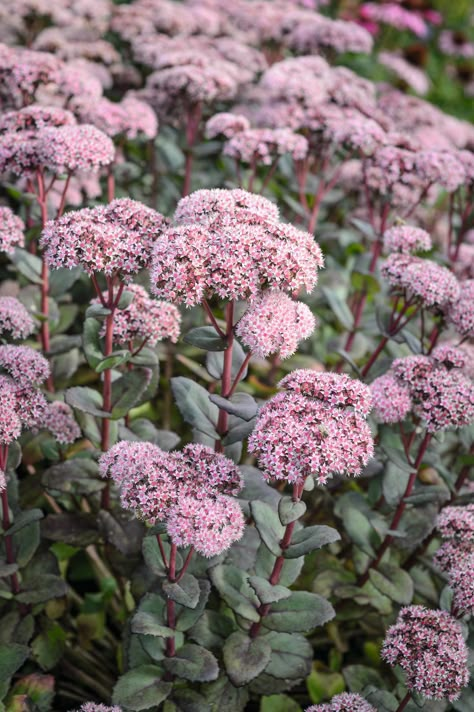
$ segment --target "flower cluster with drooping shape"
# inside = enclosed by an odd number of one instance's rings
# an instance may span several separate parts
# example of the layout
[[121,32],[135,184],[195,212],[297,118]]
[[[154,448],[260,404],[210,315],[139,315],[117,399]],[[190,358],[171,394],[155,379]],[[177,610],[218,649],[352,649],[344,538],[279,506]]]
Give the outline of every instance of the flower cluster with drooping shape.
[[35,323],[25,307],[19,300],[13,297],[0,297],[0,335],[6,334],[10,336],[14,339],[23,339],[30,335],[35,329]]
[[211,139],[220,136],[224,136],[225,138],[229,139],[238,133],[250,129],[250,123],[247,118],[243,115],[225,112],[214,114],[206,123],[205,130],[206,138]]
[[308,476],[312,476],[322,485],[334,474],[358,476],[373,456],[373,439],[365,418],[370,408],[371,398],[369,387],[342,374],[320,373],[308,370],[296,370],[278,384],[288,390],[278,394],[267,402],[259,412],[254,430],[249,439],[249,451],[255,453],[265,478],[273,480],[284,479],[291,483],[302,483]]
[[25,228],[23,221],[17,216],[13,212],[9,207],[0,207],[0,252],[5,252],[11,255],[14,251],[15,247],[24,247],[24,234],[23,232]]
[[387,253],[391,253],[414,254],[420,252],[429,251],[432,247],[431,235],[423,229],[408,225],[397,225],[384,232],[383,241],[384,248]]
[[183,496],[175,507],[172,507],[166,521],[167,532],[173,542],[180,547],[193,546],[197,552],[206,557],[213,557],[230,548],[233,543],[241,539],[245,526],[243,513],[237,501],[231,497],[223,496],[216,498],[208,498],[196,499],[192,497]]
[[[323,266],[322,253],[313,236],[272,218],[262,217],[262,213],[275,214],[274,204],[260,197],[252,196],[244,191],[199,191],[179,203],[175,216],[178,226],[168,229],[157,241],[154,248],[151,272],[152,291],[158,298],[193,306],[212,294],[228,300],[250,299],[256,296],[265,288],[294,292],[304,287],[310,292],[317,283],[317,270]],[[257,206],[259,214],[252,210],[253,205]]]
[[[113,339],[115,344],[127,346],[130,342],[145,341],[150,346],[154,346],[160,341],[168,339],[173,343],[177,342],[180,334],[181,314],[176,306],[167,302],[158,301],[150,297],[144,288],[136,284],[129,284],[126,291],[133,294],[133,301],[126,308],[117,310],[114,315],[114,330]],[[101,304],[98,298],[93,300],[93,304]],[[105,336],[105,324],[100,335]],[[108,298],[105,291],[103,297]]]
[[373,402],[373,413],[378,422],[391,424],[403,421],[412,408],[412,402],[408,387],[399,381],[391,373],[387,373],[373,380],[370,386]]
[[238,504],[232,497],[239,493],[243,483],[236,465],[223,455],[216,453],[210,448],[197,444],[189,444],[179,452],[165,452],[155,445],[147,442],[119,442],[101,457],[99,464],[102,475],[112,477],[119,488],[122,506],[149,522],[165,521],[171,539],[179,546],[192,546],[205,556],[213,556],[223,551],[242,536],[244,527],[243,515]]
[[406,672],[406,684],[409,690],[419,692],[424,698],[441,700],[446,698],[451,701],[458,699],[462,690],[469,683],[469,671],[467,667],[468,651],[463,637],[461,625],[446,611],[426,609],[422,606],[410,606],[402,609],[398,616],[397,622],[388,629],[382,649],[382,658],[391,665],[399,665]]
[[314,705],[306,708],[305,712],[376,712],[375,708],[362,697],[358,694],[354,693],[341,693],[341,694],[334,696],[329,703]]
[[258,357],[262,359],[272,354],[277,354],[282,358],[288,358],[297,350],[299,342],[311,336],[316,326],[316,321],[311,311],[307,305],[301,302],[295,301],[282,292],[267,291],[252,302],[248,309],[238,323],[236,333],[242,342],[246,346]]
[[392,288],[405,292],[408,298],[415,299],[420,302],[424,308],[438,310],[442,309],[460,297],[460,285],[455,275],[448,269],[430,260],[399,253],[392,253],[384,262],[381,267],[382,276],[386,279]]
[[45,258],[49,266],[54,269],[64,267],[70,269],[80,265],[89,274],[101,272],[110,277],[118,274],[123,281],[127,281],[135,274],[148,266],[153,245],[166,226],[167,221],[161,214],[136,201],[126,198],[113,200],[108,206],[99,206],[68,213],[59,219],[47,223],[41,236],[41,245],[45,252]]
[[227,141],[224,147],[224,154],[238,161],[249,164],[262,165],[271,165],[280,155],[289,154],[296,161],[304,160],[308,152],[308,143],[306,138],[293,132],[289,129],[253,129],[249,129],[240,131]]
[[71,444],[76,440],[81,437],[81,430],[74,417],[73,411],[66,403],[59,401],[54,401],[48,404],[41,418],[37,423],[37,428],[48,430],[61,445],[66,445]]
[[[432,433],[447,429],[453,429],[463,427],[474,421],[474,384],[470,378],[462,372],[462,368],[456,368],[454,363],[455,357],[450,353],[448,364],[426,356],[418,355],[395,359],[392,365],[392,370],[396,379],[408,388],[413,405],[413,413],[423,420],[428,432]],[[458,363],[467,364],[462,351]],[[444,351],[438,357],[446,360],[447,355]]]
[[452,301],[449,305],[447,315],[449,322],[454,326],[456,330],[461,336],[470,338],[474,337],[474,279],[466,280],[460,283],[460,292],[458,298]]

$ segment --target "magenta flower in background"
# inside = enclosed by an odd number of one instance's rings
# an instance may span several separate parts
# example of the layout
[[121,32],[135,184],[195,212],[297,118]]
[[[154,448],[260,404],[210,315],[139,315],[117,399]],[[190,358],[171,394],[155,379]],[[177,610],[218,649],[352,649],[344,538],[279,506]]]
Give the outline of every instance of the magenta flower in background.
[[329,703],[314,705],[307,708],[305,712],[376,712],[375,708],[362,697],[358,694],[352,693],[341,693],[341,694],[334,696]]

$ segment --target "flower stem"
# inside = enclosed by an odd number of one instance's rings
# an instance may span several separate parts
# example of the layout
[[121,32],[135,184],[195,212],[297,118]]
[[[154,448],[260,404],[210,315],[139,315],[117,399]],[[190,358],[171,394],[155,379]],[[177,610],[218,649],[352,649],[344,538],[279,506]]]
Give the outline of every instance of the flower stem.
[[[45,354],[49,353],[50,349],[49,309],[49,272],[47,264],[43,255],[42,259],[41,280],[41,312],[44,320],[41,323],[40,334],[42,349]],[[42,170],[37,170],[37,182],[38,186],[37,199],[41,214],[41,223],[43,229],[48,219],[44,176]],[[46,387],[50,392],[54,391],[54,384],[52,375],[50,375],[46,382]]]
[[407,693],[400,703],[396,711],[397,712],[403,712],[403,711],[407,705],[411,698],[411,692],[407,692]]
[[[177,547],[173,542],[171,544],[168,567],[168,581],[172,583],[176,582],[176,561]],[[171,598],[167,598],[167,624],[169,628],[174,630],[176,625],[175,603]],[[167,657],[173,657],[175,654],[175,637],[166,638],[166,653]]]
[[[233,332],[234,302],[229,302],[226,306],[226,337],[227,345],[224,354],[224,360],[222,376],[221,394],[224,398],[228,397],[232,390],[232,368],[234,336]],[[220,408],[216,430],[221,439],[215,441],[215,452],[223,452],[222,438],[227,433],[228,427],[228,413]]]
[[[426,433],[422,441],[413,467],[413,471],[410,475],[405,491],[397,507],[389,528],[390,531],[396,531],[406,507],[406,499],[410,496],[416,481],[418,473],[431,438],[431,433]],[[394,539],[393,534],[387,534],[377,552],[375,558],[370,562],[365,571],[359,579],[358,585],[362,586],[369,580],[369,573],[371,569],[376,569],[380,563],[386,551]]]
[[[273,586],[277,585],[280,580],[282,570],[286,559],[283,554],[276,558],[272,571],[269,578],[269,583]],[[271,604],[262,604],[259,608],[260,620],[253,623],[250,629],[249,635],[253,638],[257,637],[260,631],[263,620],[268,614],[271,608]],[[287,525],[282,539],[280,542],[280,547],[283,553],[290,546],[293,533],[296,524],[296,520]],[[301,499],[304,483],[293,485],[293,494],[292,498],[295,503],[299,502]]]

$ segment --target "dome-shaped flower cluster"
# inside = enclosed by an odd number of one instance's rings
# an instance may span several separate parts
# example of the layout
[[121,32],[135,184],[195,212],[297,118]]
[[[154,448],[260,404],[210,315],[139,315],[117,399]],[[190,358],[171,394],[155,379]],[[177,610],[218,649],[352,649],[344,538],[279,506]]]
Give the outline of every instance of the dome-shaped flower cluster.
[[450,506],[444,507],[437,519],[437,528],[444,539],[454,539],[461,542],[474,542],[474,504],[470,504],[463,506]]
[[25,307],[19,300],[13,297],[0,297],[0,334],[9,336],[14,339],[23,339],[30,335],[35,329],[35,323]]
[[453,702],[460,696],[462,689],[469,683],[469,671],[467,667],[468,653],[460,624],[446,611],[426,609],[422,606],[411,606],[401,609],[396,623],[388,629],[382,649],[382,658],[391,665],[398,665],[406,672],[406,684],[409,690],[415,691],[429,699],[448,699]]
[[277,354],[282,358],[288,358],[297,350],[299,341],[306,339],[314,332],[316,321],[309,307],[301,302],[295,301],[282,292],[267,291],[262,296],[256,297],[238,323],[236,329],[236,333],[246,347],[259,358],[264,358],[272,354]]
[[460,506],[448,506],[443,508],[437,519],[437,528],[443,540],[441,547],[437,550],[433,557],[433,561],[440,570],[447,574],[449,585],[453,592],[453,609],[460,614],[474,613],[474,504]]
[[240,132],[250,129],[250,123],[246,117],[242,115],[226,112],[221,112],[214,115],[206,122],[205,131],[206,136],[209,140],[218,136],[223,136],[228,139]]
[[397,423],[403,421],[412,408],[412,401],[410,396],[410,392],[407,386],[398,380],[391,373],[387,373],[373,380],[370,386],[373,400],[373,412],[376,419],[382,423]]
[[279,385],[287,390],[270,399],[260,410],[254,430],[249,439],[249,451],[255,453],[265,478],[277,480],[284,479],[292,483],[302,483],[308,476],[312,476],[323,485],[334,474],[358,476],[373,456],[373,438],[364,416],[370,408],[371,396],[367,386],[344,375],[297,370],[281,381]]
[[382,265],[381,270],[382,275],[394,290],[403,292],[408,299],[413,299],[421,303],[424,308],[440,310],[458,299],[460,295],[460,285],[456,277],[449,269],[429,260],[405,254],[392,253]]
[[86,702],[81,706],[77,712],[122,712],[121,708],[117,706],[110,707],[105,705],[91,702]]
[[48,265],[54,269],[64,267],[70,269],[79,265],[90,274],[101,272],[108,276],[118,275],[125,281],[138,272],[148,266],[153,245],[166,226],[166,219],[159,213],[140,203],[127,198],[113,200],[109,205],[83,209],[75,212],[69,212],[57,220],[48,222],[42,234],[41,243]]
[[156,137],[158,130],[158,122],[155,113],[147,103],[131,96],[127,96],[119,102],[112,102],[104,97],[97,101],[90,98],[82,98],[74,102],[73,106],[75,114],[79,117],[82,123],[91,124],[102,131],[109,137],[124,136],[129,139],[134,139],[140,134],[149,139]]
[[[146,341],[149,346],[155,346],[158,341],[169,339],[172,343],[176,343],[180,334],[181,315],[177,307],[169,302],[159,301],[150,297],[144,288],[136,284],[129,284],[126,291],[133,294],[133,301],[124,309],[118,309],[114,315],[114,343],[125,346],[136,341]],[[98,298],[93,300],[92,304],[101,304]],[[104,324],[101,335],[105,335],[105,326]],[[102,295],[107,299],[107,292]]]
[[314,705],[307,708],[305,712],[376,712],[375,708],[362,697],[358,694],[354,693],[341,693],[341,694],[334,696],[329,703]]
[[[261,197],[257,200],[241,191],[199,191],[200,195],[194,194],[179,204],[175,216],[178,226],[168,229],[155,244],[151,269],[152,291],[159,298],[192,306],[201,302],[203,298],[214,295],[230,300],[249,299],[256,296],[265,288],[294,292],[304,287],[311,292],[317,281],[317,270],[324,265],[321,251],[311,235],[286,224],[260,216],[264,212],[271,216],[275,211],[272,204]],[[252,212],[253,204],[258,206],[260,214]]]
[[59,401],[53,401],[47,405],[41,417],[36,424],[37,429],[44,429],[49,431],[60,445],[65,445],[71,444],[76,440],[81,437],[81,430],[74,417],[73,411],[66,403]]
[[432,242],[430,234],[423,229],[407,225],[398,225],[391,228],[384,233],[383,242],[386,253],[396,253],[411,254],[430,250],[432,246]]
[[0,349],[0,371],[4,371],[0,376],[0,442],[6,445],[18,438],[23,428],[34,428],[41,421],[47,408],[47,401],[37,388],[41,384],[48,378],[50,371],[49,363],[43,356],[32,349],[24,346],[2,345]]
[[240,507],[231,496],[238,494],[243,484],[237,468],[231,460],[207,447],[196,444],[187,445],[181,452],[164,452],[158,446],[145,442],[119,442],[100,458],[100,468],[102,475],[112,477],[119,488],[122,506],[133,511],[148,522],[165,521],[171,539],[179,546],[192,546],[204,556],[213,556],[223,551],[243,535],[244,519]]
[[24,236],[23,232],[25,228],[23,221],[17,216],[13,212],[9,207],[0,207],[0,252],[5,252],[10,254],[14,252],[15,247],[24,247]]
[[271,165],[273,161],[284,154],[288,154],[296,161],[303,160],[307,155],[309,146],[305,137],[295,133],[289,129],[254,129],[250,128],[238,132],[226,142],[223,153],[228,156],[238,161],[253,165]]
[[[394,360],[392,370],[397,381],[407,387],[413,406],[413,413],[421,418],[429,432],[437,432],[442,430],[463,427],[470,424],[474,419],[474,383],[460,368],[456,368],[454,363],[455,357],[451,350],[448,358],[444,350],[437,356],[445,361],[440,361],[433,357],[423,356],[411,356]],[[456,362],[465,365],[466,361],[464,352],[460,350],[460,359]],[[447,367],[445,358],[449,359]]]

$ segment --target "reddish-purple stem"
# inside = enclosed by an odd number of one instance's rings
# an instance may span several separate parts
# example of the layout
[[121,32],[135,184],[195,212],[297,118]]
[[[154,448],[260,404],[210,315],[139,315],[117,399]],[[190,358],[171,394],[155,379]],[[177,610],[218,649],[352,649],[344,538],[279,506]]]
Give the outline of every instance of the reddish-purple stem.
[[[224,354],[224,360],[221,387],[221,395],[225,398],[229,397],[232,387],[232,364],[234,337],[233,329],[234,309],[234,302],[228,302],[226,306],[226,337],[227,345]],[[223,452],[223,446],[222,439],[228,431],[228,413],[220,408],[216,430],[221,439],[215,441],[215,452]]]

